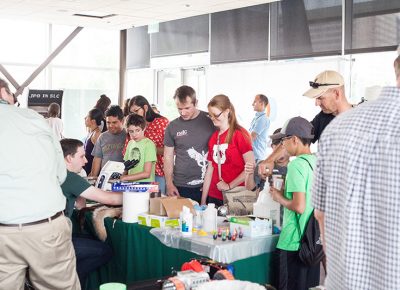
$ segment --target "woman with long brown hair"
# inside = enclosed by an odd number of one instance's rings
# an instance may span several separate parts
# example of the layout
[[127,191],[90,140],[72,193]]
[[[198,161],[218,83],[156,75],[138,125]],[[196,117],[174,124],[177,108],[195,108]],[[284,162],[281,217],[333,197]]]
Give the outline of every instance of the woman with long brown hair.
[[244,167],[246,162],[250,162],[254,163],[254,155],[252,149],[250,134],[243,127],[238,124],[234,107],[227,96],[223,95],[217,95],[211,99],[208,105],[209,115],[215,126],[219,129],[210,137],[209,144],[208,160],[209,162],[203,185],[202,204],[211,203],[215,203],[217,207],[223,204],[223,200],[222,191],[229,190],[240,185],[244,185],[245,176]]

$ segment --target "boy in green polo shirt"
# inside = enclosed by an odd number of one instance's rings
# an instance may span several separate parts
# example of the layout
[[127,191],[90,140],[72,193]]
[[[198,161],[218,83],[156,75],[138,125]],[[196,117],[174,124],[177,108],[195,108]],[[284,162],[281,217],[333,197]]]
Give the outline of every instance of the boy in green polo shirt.
[[284,189],[278,189],[271,187],[270,192],[273,199],[281,204],[284,208],[283,222],[282,229],[277,246],[279,253],[279,289],[296,290],[307,290],[311,287],[319,285],[319,265],[313,266],[308,266],[302,263],[298,256],[299,244],[309,218],[313,210],[311,206],[311,189],[313,178],[313,171],[316,161],[316,157],[311,154],[310,147],[311,142],[314,136],[313,131],[313,126],[306,119],[299,117],[295,117],[288,120],[281,131],[282,143],[288,153],[292,156],[297,156],[288,165]]
[[142,116],[135,114],[130,114],[127,119],[126,123],[127,131],[131,139],[128,144],[124,158],[125,164],[130,163],[129,170],[121,177],[121,181],[151,182],[155,180],[155,162],[157,161],[156,156],[156,145],[148,138],[144,134],[146,126],[146,121]]

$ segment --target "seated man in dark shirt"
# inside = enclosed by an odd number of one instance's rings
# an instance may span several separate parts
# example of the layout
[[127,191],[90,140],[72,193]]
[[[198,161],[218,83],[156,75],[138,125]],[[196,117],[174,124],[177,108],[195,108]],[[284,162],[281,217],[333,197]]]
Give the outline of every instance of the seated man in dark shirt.
[[[65,181],[61,186],[63,192],[66,197],[67,201],[65,212],[66,216],[71,217],[76,199],[81,197],[109,205],[118,205],[122,204],[122,194],[114,192],[106,192],[90,185],[85,179],[78,175],[87,161],[85,155],[83,144],[81,141],[74,139],[62,139],[60,142],[63,150],[65,163],[67,168],[67,177]],[[77,271],[81,283],[82,289],[84,289],[87,275],[92,271],[105,264],[112,258],[112,249],[105,243],[95,239],[79,237],[73,234],[72,239],[75,251],[77,263]]]

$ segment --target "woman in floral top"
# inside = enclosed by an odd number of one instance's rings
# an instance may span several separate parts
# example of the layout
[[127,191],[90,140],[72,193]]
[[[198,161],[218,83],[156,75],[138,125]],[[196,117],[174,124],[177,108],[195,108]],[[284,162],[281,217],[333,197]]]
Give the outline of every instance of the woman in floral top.
[[[160,183],[160,191],[165,194],[165,179],[164,175],[163,166],[164,136],[166,127],[169,123],[168,119],[164,117],[159,114],[155,113],[147,99],[140,95],[138,95],[129,100],[129,110],[130,114],[137,114],[144,117],[146,119],[146,123],[145,136],[154,142],[156,146],[157,154],[157,159],[155,171],[156,176],[155,181]],[[124,154],[128,143],[130,138],[128,134],[123,151],[123,155]]]

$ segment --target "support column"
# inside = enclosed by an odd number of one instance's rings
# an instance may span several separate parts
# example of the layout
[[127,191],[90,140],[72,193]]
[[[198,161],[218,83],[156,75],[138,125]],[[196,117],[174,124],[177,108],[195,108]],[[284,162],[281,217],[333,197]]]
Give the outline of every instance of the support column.
[[122,107],[124,100],[126,97],[126,66],[127,36],[127,30],[121,30],[120,33],[120,56],[119,77],[119,95],[118,102],[121,107]]

